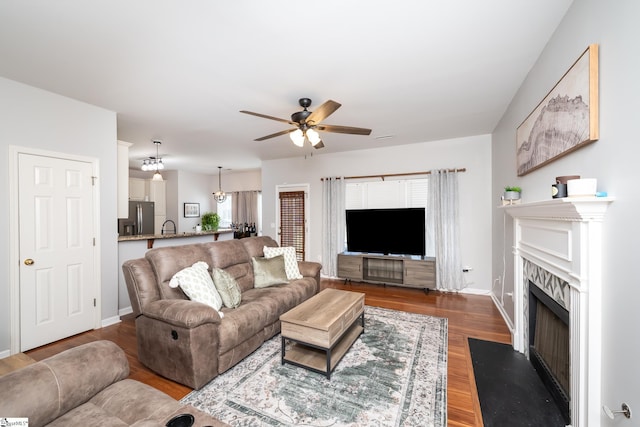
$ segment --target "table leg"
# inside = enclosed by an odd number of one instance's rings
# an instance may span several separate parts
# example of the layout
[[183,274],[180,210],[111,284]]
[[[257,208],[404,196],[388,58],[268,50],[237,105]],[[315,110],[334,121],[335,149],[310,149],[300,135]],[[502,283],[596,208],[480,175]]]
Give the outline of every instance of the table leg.
[[330,379],[331,371],[330,367],[331,357],[331,349],[327,349],[326,354],[326,376],[329,381]]

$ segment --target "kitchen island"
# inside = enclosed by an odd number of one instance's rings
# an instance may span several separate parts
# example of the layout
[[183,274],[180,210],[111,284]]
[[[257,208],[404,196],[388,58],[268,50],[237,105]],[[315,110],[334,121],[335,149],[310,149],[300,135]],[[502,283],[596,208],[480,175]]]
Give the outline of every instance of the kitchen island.
[[118,236],[118,312],[119,316],[125,315],[131,313],[132,309],[121,266],[125,261],[144,257],[146,251],[154,247],[159,247],[176,246],[197,243],[203,243],[221,240],[229,240],[233,239],[233,229],[230,228],[226,229],[220,229],[212,231],[177,233],[153,234]]

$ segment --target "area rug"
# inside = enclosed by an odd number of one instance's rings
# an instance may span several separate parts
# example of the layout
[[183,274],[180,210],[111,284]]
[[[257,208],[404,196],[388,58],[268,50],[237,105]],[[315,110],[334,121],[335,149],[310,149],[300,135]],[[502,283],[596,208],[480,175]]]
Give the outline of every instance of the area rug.
[[193,391],[182,400],[233,426],[312,426],[316,427],[341,426],[446,426],[447,346],[447,319],[365,306],[365,330],[335,369],[329,381],[324,375],[288,364],[281,365],[281,338],[278,334],[233,368],[215,378],[199,391]]

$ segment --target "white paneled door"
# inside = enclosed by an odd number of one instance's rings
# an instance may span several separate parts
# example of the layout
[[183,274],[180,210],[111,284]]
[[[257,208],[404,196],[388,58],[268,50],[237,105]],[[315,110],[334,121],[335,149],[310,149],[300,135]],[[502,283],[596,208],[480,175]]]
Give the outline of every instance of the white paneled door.
[[93,328],[95,316],[95,270],[94,207],[94,192],[91,163],[53,157],[20,153],[18,161],[19,241],[20,267],[19,271],[20,303],[20,347],[22,352]]

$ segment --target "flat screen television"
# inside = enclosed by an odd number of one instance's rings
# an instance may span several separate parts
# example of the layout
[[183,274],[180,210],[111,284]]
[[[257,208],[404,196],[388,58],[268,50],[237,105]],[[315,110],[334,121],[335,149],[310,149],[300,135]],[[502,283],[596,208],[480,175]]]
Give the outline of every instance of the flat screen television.
[[347,251],[352,252],[377,253],[387,255],[414,255],[425,256],[425,208],[394,208],[390,209],[366,209],[346,210]]

